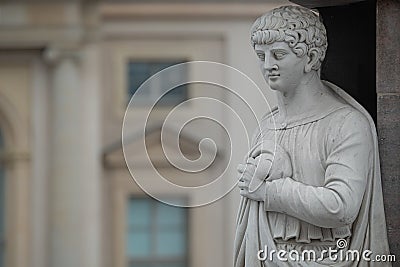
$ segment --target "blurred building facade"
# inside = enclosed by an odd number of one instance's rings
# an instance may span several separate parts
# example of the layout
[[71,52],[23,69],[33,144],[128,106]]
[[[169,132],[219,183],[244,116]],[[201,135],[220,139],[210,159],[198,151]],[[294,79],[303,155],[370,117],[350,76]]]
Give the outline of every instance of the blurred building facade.
[[[0,220],[0,266],[37,267],[73,267],[183,266],[192,267],[215,266],[232,266],[232,256],[235,221],[239,195],[236,190],[216,202],[198,208],[173,208],[149,198],[135,183],[129,173],[122,154],[121,139],[122,120],[135,79],[130,79],[131,72],[149,75],[159,67],[177,62],[195,60],[220,62],[237,68],[264,87],[248,38],[250,25],[257,16],[282,3],[277,2],[261,3],[254,2],[186,3],[103,3],[87,2],[35,3],[0,3]],[[234,144],[238,152],[231,155],[225,145],[226,139],[219,129],[200,123],[184,134],[182,147],[186,154],[196,156],[199,138],[205,133],[216,141],[221,155],[215,159],[222,164],[203,173],[195,179],[206,181],[220,171],[228,158],[234,165],[240,162],[247,149],[246,142]],[[204,90],[190,87],[175,97],[188,98],[205,94],[235,106],[237,99],[222,90]],[[164,106],[155,111],[154,120],[156,127],[148,133],[149,147],[157,157],[161,150],[158,125],[167,110]],[[226,122],[228,132],[234,136],[241,125],[216,107],[210,107],[216,118]],[[161,162],[159,169],[178,180],[185,177]],[[158,187],[159,193],[184,201],[194,196],[172,193]],[[264,114],[267,110],[261,103],[254,107],[257,114]],[[236,169],[228,168],[224,175],[236,179]],[[230,84],[238,83],[237,77],[227,76],[224,80]],[[266,97],[274,104],[274,97],[265,89]],[[196,109],[205,108],[195,106],[186,110],[196,115]],[[136,139],[127,145],[134,151]]]

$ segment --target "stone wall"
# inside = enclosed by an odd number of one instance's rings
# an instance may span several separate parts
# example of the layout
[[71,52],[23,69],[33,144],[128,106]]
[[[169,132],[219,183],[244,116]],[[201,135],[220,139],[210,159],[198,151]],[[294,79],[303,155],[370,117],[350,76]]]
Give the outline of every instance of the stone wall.
[[400,260],[400,211],[399,207],[400,201],[400,31],[400,1],[394,0],[377,0],[377,55],[376,61],[377,67],[377,105],[378,109],[377,116],[377,127],[379,139],[383,188],[389,243],[392,254],[396,254],[396,258]]

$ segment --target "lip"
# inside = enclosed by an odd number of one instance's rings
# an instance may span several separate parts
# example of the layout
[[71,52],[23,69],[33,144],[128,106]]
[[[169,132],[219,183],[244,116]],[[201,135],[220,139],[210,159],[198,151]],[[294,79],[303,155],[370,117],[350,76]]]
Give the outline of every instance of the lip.
[[281,75],[279,74],[268,74],[268,78],[271,79],[276,79]]

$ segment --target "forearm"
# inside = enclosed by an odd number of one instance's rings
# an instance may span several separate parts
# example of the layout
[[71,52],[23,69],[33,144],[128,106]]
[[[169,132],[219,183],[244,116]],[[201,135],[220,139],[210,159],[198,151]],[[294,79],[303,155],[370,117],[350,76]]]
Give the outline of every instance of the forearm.
[[324,187],[319,187],[308,185],[295,181],[290,178],[285,178],[269,182],[266,182],[265,192],[266,192],[264,206],[266,211],[272,211],[281,212],[318,226],[328,228],[335,228],[350,224],[356,216],[358,211],[352,207],[354,203],[347,203],[344,195],[332,188]]

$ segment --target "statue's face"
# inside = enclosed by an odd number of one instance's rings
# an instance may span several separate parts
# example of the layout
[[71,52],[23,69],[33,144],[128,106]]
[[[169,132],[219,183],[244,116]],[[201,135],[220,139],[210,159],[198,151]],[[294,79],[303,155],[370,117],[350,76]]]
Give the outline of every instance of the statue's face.
[[286,42],[275,42],[271,44],[255,44],[255,51],[260,60],[260,68],[264,78],[271,88],[271,89],[283,92],[293,92],[297,87],[305,78],[305,67],[308,58],[307,56],[299,57],[293,52]]

